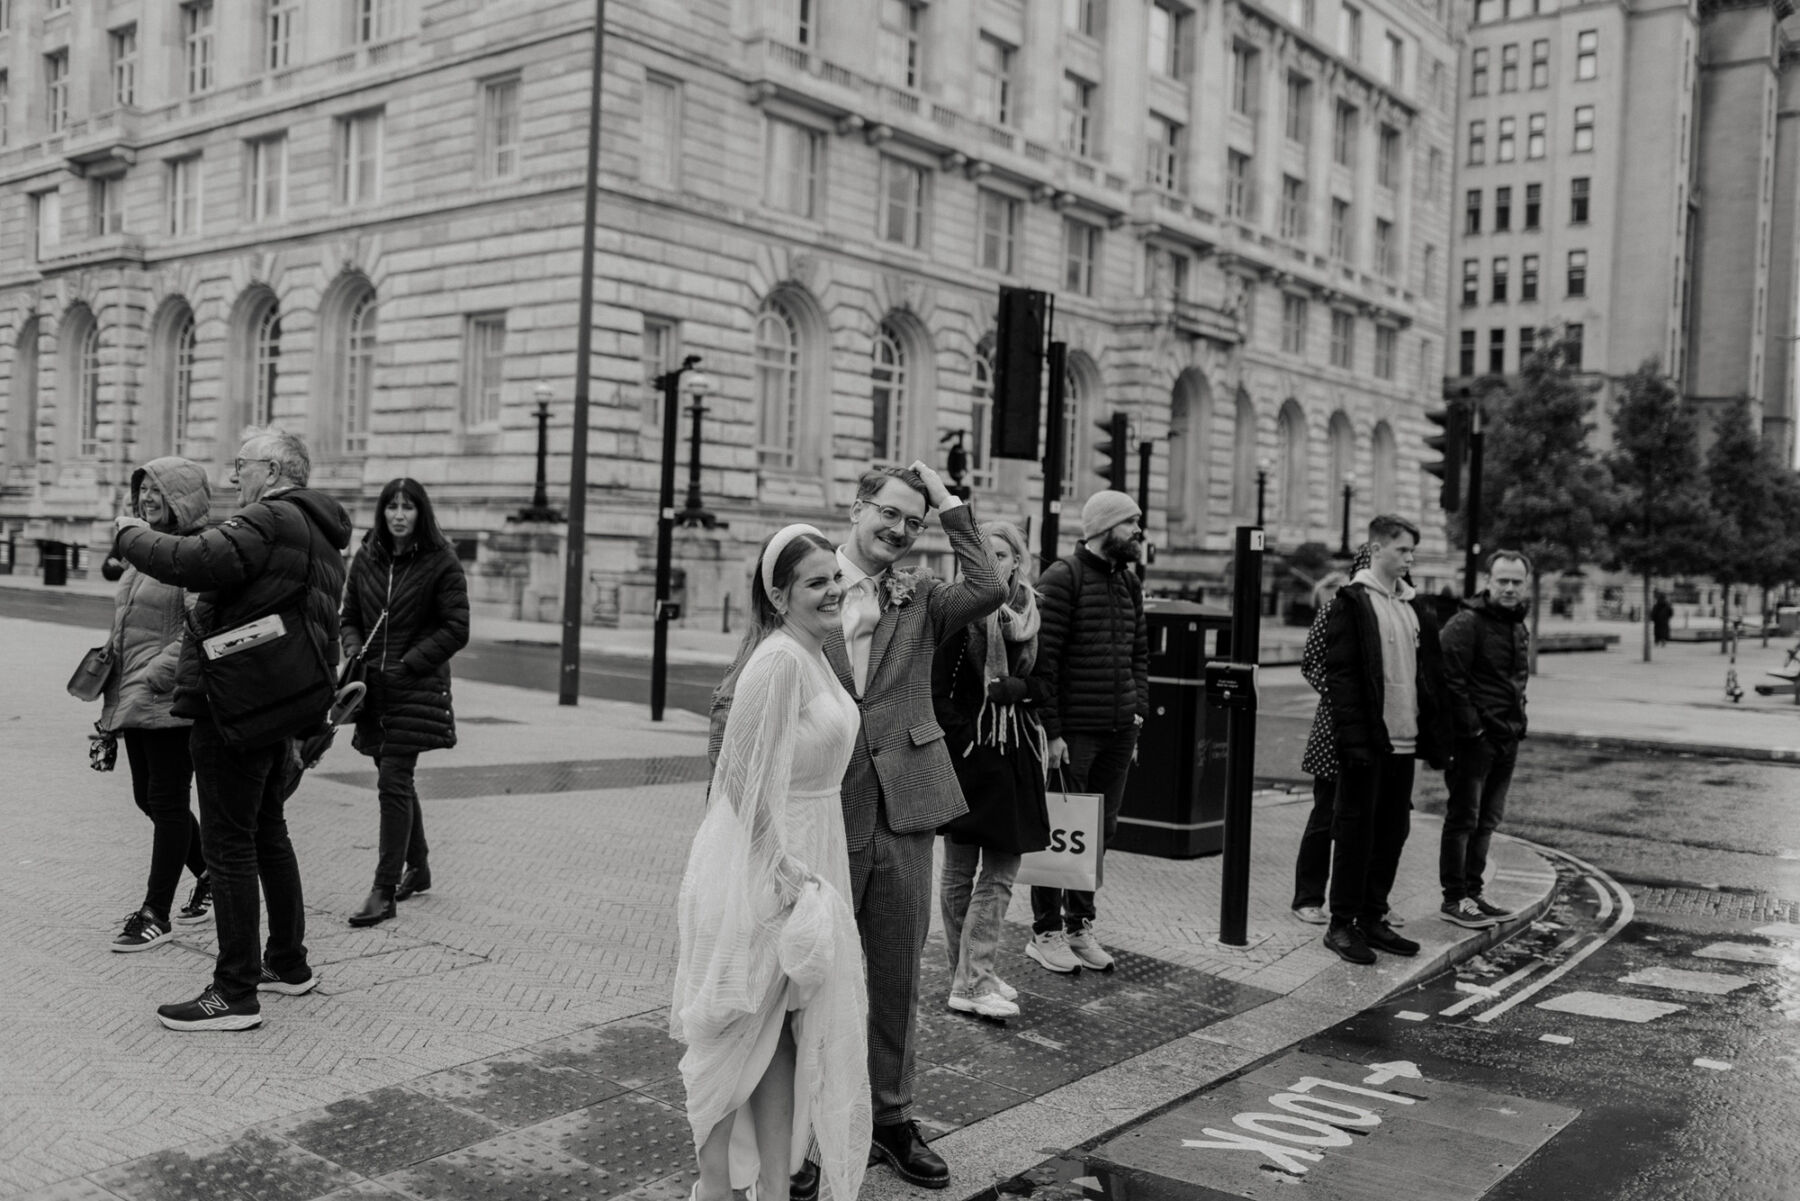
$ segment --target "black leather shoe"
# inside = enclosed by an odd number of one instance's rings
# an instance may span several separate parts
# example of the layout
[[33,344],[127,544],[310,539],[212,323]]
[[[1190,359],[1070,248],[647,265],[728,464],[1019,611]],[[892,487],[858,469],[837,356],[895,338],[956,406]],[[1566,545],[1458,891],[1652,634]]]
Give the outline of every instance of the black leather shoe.
[[372,926],[396,916],[395,889],[390,886],[377,885],[372,888],[361,909],[349,917],[348,922],[352,927],[365,927]]
[[416,894],[429,891],[433,885],[429,867],[408,867],[404,870],[394,894],[394,901],[399,902],[404,901]]
[[1409,957],[1416,955],[1420,949],[1420,943],[1400,935],[1385,920],[1360,923],[1358,928],[1367,946],[1395,955]]
[[790,1201],[817,1201],[820,1182],[820,1169],[819,1164],[809,1159],[804,1161],[802,1167],[790,1177]]
[[1376,956],[1367,943],[1362,933],[1356,926],[1332,924],[1323,938],[1324,945],[1346,961],[1361,965],[1369,965],[1376,962]]
[[946,1162],[928,1147],[921,1136],[916,1121],[907,1121],[889,1125],[876,1125],[873,1129],[872,1150],[909,1183],[925,1188],[940,1189],[947,1187],[950,1177]]

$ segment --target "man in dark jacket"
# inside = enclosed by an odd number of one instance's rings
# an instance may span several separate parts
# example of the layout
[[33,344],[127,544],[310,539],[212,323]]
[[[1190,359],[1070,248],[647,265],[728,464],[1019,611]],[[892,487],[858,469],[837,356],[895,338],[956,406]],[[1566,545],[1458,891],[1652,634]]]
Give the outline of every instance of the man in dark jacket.
[[1446,686],[1456,742],[1454,760],[1446,775],[1448,798],[1440,850],[1441,916],[1449,922],[1472,929],[1492,926],[1511,912],[1486,900],[1482,894],[1491,834],[1500,824],[1520,742],[1526,731],[1525,692],[1529,676],[1526,590],[1532,567],[1522,551],[1501,549],[1487,559],[1489,587],[1448,621],[1441,636]]
[[1389,897],[1409,828],[1416,757],[1443,768],[1450,749],[1449,725],[1443,703],[1443,672],[1434,607],[1406,582],[1419,536],[1418,528],[1405,518],[1385,514],[1370,522],[1371,564],[1340,591],[1328,618],[1326,641],[1326,695],[1330,702],[1339,769],[1333,821],[1333,851],[1326,946],[1350,963],[1373,964],[1376,949],[1403,956],[1416,955],[1420,944],[1397,933],[1387,919]]
[[[1091,496],[1082,510],[1082,541],[1074,553],[1049,566],[1039,580],[1041,627],[1031,688],[1048,741],[1048,765],[1072,791],[1103,794],[1105,801],[1102,852],[1115,833],[1127,777],[1135,757],[1138,732],[1149,712],[1148,645],[1141,589],[1134,567],[1140,559],[1144,538],[1138,504],[1126,493],[1106,489]],[[1026,955],[1050,971],[1110,970],[1114,960],[1094,934],[1095,900],[1093,892],[1033,887],[1033,936]]]
[[[329,663],[337,660],[338,604],[345,578],[342,554],[352,532],[350,518],[339,503],[306,487],[311,465],[302,439],[272,428],[247,431],[232,472],[242,508],[220,525],[189,536],[157,533],[137,518],[117,518],[116,554],[145,574],[199,595],[178,664],[173,714],[195,719],[191,737],[203,850],[213,890],[219,946],[213,981],[195,1000],[158,1007],[158,1020],[172,1030],[241,1030],[261,1025],[259,990],[293,995],[310,991],[318,981],[306,959],[304,911],[299,871],[282,810],[294,767],[291,738],[256,748],[227,746],[215,722],[200,663],[198,638],[222,632],[303,601],[307,628]],[[266,960],[260,945],[259,883],[270,925]]]

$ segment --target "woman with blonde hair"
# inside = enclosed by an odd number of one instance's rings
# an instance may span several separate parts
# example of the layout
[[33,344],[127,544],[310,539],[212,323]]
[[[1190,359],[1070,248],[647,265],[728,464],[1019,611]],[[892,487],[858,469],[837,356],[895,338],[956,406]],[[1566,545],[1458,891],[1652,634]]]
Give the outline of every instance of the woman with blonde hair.
[[1023,535],[1012,522],[997,521],[981,524],[1008,595],[1000,609],[947,640],[938,650],[933,669],[933,703],[969,812],[943,828],[944,850],[940,903],[953,979],[947,1006],[953,1011],[997,1020],[1019,1014],[1016,991],[995,973],[995,955],[1022,854],[1048,846],[1049,830],[1045,785],[1045,739],[1027,683],[1035,658],[1039,617],[1033,585],[1033,561]]

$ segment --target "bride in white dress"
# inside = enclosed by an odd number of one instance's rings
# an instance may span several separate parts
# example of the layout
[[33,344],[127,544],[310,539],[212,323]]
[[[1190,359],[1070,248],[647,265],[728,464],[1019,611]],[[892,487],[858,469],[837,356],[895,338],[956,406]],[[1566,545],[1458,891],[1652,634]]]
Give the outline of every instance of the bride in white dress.
[[866,1059],[867,998],[863,959],[849,898],[849,871],[839,791],[860,723],[858,707],[836,678],[821,648],[826,632],[839,626],[841,593],[835,550],[815,528],[802,525],[783,528],[764,546],[751,592],[760,643],[741,667],[704,818],[694,840],[679,897],[680,954],[671,1013],[671,1034],[688,1045],[680,1064],[699,1165],[695,1201],[727,1201],[732,1187],[756,1182],[756,1201],[786,1201],[790,1177],[815,1142],[826,1201],[855,1201],[865,1171],[872,1119]]

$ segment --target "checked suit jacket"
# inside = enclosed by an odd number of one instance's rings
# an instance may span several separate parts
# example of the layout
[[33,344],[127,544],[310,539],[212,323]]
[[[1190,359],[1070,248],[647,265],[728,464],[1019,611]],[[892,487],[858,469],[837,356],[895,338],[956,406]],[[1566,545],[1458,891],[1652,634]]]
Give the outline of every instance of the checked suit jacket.
[[871,843],[882,815],[894,833],[926,833],[967,812],[942,729],[935,719],[931,688],[933,659],[940,643],[996,610],[1005,599],[1004,586],[985,540],[979,533],[970,505],[945,509],[940,518],[962,577],[952,584],[919,572],[915,592],[902,604],[883,599],[882,613],[872,635],[866,690],[859,697],[841,629],[830,632],[823,648],[841,683],[857,702],[862,715],[861,730],[841,788],[848,851],[855,852]]

